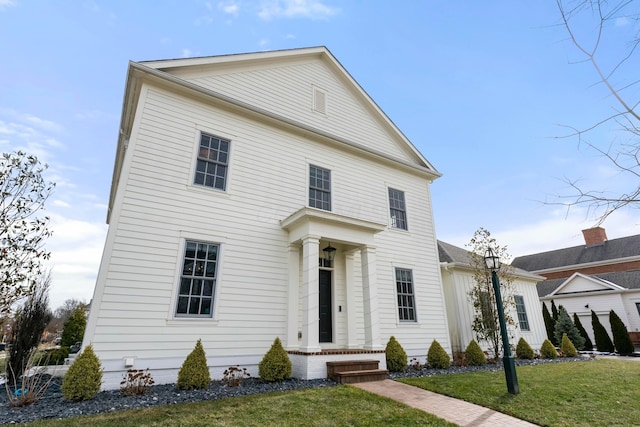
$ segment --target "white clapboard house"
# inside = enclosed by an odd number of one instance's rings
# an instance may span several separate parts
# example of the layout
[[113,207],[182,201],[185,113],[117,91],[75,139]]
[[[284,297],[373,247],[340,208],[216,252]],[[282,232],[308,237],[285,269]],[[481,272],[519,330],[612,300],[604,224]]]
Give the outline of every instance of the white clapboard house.
[[256,376],[258,363],[279,336],[293,363],[293,377],[307,379],[327,376],[327,362],[359,359],[376,360],[385,368],[384,348],[391,335],[396,337],[410,356],[423,359],[434,338],[451,352],[440,273],[429,186],[440,174],[391,121],[325,47],[310,48],[209,57],[138,62],[129,62],[107,220],[109,228],[83,345],[92,344],[104,367],[104,388],[116,388],[127,368],[149,369],[157,383],[176,382],[178,369],[199,338],[203,343],[213,378],[220,378],[227,367],[240,365]]

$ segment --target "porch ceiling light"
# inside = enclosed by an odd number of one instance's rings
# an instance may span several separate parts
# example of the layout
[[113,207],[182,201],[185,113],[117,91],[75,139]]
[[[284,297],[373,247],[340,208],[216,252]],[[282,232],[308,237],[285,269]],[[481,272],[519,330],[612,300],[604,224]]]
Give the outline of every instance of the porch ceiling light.
[[325,259],[329,261],[330,262],[332,262],[334,259],[336,251],[336,248],[335,248],[331,246],[330,242],[329,241],[329,245],[323,249],[323,251],[325,255]]

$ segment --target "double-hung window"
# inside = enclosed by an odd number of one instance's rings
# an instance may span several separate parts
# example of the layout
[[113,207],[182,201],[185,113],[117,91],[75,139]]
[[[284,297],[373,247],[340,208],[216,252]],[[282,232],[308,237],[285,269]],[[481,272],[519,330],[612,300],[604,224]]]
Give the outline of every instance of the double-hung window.
[[221,190],[225,190],[226,186],[230,141],[202,133],[200,140],[194,182],[196,184],[214,188]]
[[400,321],[416,321],[414,294],[412,273],[411,269],[395,268],[397,298],[399,318]]
[[530,330],[524,301],[523,297],[519,295],[515,295],[514,297],[516,305],[516,310],[520,327],[521,330],[526,331]]
[[186,242],[178,293],[176,312],[176,317],[212,317],[214,297],[215,296],[217,264],[218,260],[219,245],[192,241]]
[[389,197],[389,204],[390,208],[391,224],[392,228],[407,230],[408,228],[406,210],[405,199],[404,192],[390,188],[388,189]]
[[331,210],[331,175],[330,170],[311,165],[309,166],[309,206],[329,211]]

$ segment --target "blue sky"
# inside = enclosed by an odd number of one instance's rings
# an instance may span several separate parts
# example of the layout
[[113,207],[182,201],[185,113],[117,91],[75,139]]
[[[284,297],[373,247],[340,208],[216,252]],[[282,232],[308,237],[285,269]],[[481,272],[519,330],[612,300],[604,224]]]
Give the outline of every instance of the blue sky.
[[[35,154],[50,165],[47,176],[58,185],[47,207],[55,233],[48,243],[52,251],[53,281],[50,304],[55,308],[68,298],[91,299],[107,228],[105,221],[128,60],[136,61],[216,55],[325,45],[443,176],[431,186],[438,239],[464,247],[478,227],[486,227],[513,256],[582,244],[581,229],[595,225],[592,216],[583,210],[545,204],[544,200],[558,201],[554,196],[570,192],[562,178],[581,179],[586,186],[615,190],[626,184],[604,160],[572,139],[554,138],[567,133],[563,125],[584,128],[611,114],[614,103],[589,64],[576,63],[580,58],[562,27],[554,1],[519,1],[463,2],[441,1],[235,0],[223,1],[179,0],[168,1],[76,1],[0,0],[0,148],[5,152],[21,148]],[[635,28],[623,19],[608,26],[601,59],[607,66],[614,64]],[[604,223],[609,239],[640,233],[640,216],[635,209],[615,214]],[[625,136],[607,125],[590,136],[593,142],[606,145],[611,139]],[[594,36],[594,22],[577,22],[581,37]],[[628,84],[636,77],[623,68],[616,76],[616,85]],[[626,93],[639,100],[638,88],[632,87]]]

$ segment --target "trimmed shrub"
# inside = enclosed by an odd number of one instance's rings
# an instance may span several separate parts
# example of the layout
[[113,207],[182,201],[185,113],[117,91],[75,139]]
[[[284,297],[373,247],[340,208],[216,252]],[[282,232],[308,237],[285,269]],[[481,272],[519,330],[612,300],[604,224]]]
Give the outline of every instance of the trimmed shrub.
[[554,359],[558,357],[558,354],[554,346],[551,342],[550,340],[546,339],[543,343],[541,348],[540,351],[541,357],[544,359]]
[[273,382],[276,381],[281,381],[290,377],[292,369],[292,365],[287,353],[284,349],[278,336],[268,352],[264,356],[259,365],[259,376],[265,381]]
[[606,330],[599,320],[595,312],[591,309],[592,324],[595,340],[596,350],[603,352],[614,352],[615,348],[613,343]]
[[194,349],[186,358],[181,367],[178,374],[177,384],[177,388],[182,390],[207,389],[211,380],[209,369],[207,363],[206,354],[199,338]]
[[562,335],[561,352],[563,356],[564,357],[574,357],[577,355],[577,351],[574,345],[567,335],[566,333]]
[[405,351],[401,345],[394,336],[391,336],[385,348],[387,369],[392,372],[399,372],[404,370],[407,366],[407,355]]
[[583,350],[588,351],[594,350],[593,349],[593,344],[589,337],[580,320],[576,313],[574,313],[573,316],[574,323],[581,335],[585,340],[584,347],[583,345]]
[[533,349],[524,338],[521,337],[518,342],[516,348],[516,357],[519,359],[532,359],[536,356]]
[[543,318],[547,335],[547,338],[553,342],[551,343],[553,343],[555,339],[554,334],[555,325],[555,321],[551,316],[551,315],[548,310],[545,303],[543,301]]
[[437,369],[445,369],[449,368],[451,361],[449,356],[440,344],[434,339],[428,351],[427,358],[427,362],[430,367]]
[[558,318],[556,322],[554,334],[557,343],[562,343],[562,336],[566,333],[568,337],[577,349],[582,349],[584,346],[584,339],[581,335],[578,329],[576,328],[566,310],[564,307],[560,306],[559,311]]
[[613,339],[615,346],[616,351],[620,354],[625,355],[631,354],[635,351],[634,346],[627,329],[625,325],[616,313],[612,309],[609,314],[609,318],[612,331]]
[[486,356],[479,345],[475,340],[471,340],[469,344],[465,350],[465,360],[468,365],[477,366],[485,365],[487,362]]
[[557,308],[556,307],[554,300],[551,300],[552,318],[555,321],[557,321],[559,313]]
[[94,397],[100,390],[102,379],[102,366],[91,345],[89,345],[84,350],[75,360],[68,370],[63,380],[61,390],[64,397],[69,400],[76,401],[88,400]]
[[60,345],[62,346],[69,347],[83,340],[84,333],[86,326],[86,314],[84,305],[76,307],[65,322],[63,328]]

